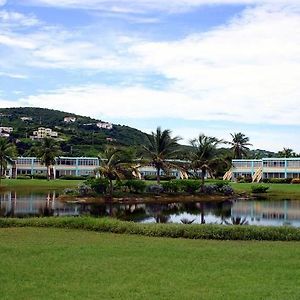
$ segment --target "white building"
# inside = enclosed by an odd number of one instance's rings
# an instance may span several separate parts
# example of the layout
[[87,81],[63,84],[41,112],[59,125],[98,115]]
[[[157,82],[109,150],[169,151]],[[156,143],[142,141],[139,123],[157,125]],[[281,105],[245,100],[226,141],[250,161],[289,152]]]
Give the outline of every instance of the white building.
[[99,122],[96,124],[98,128],[110,130],[114,127],[113,126],[111,123],[105,122]]
[[25,117],[27,116],[19,118],[23,121],[32,121],[32,117]]
[[64,118],[64,122],[68,123],[75,122],[76,121],[76,117],[72,117],[69,116],[65,117]]
[[33,136],[31,136],[31,139],[43,139],[49,137],[55,138],[58,137],[58,133],[49,128],[39,127],[38,130],[33,132]]
[[10,133],[13,132],[13,127],[5,127],[1,126],[0,128],[0,132]]
[[261,159],[236,159],[232,160],[232,168],[224,175],[224,179],[231,180],[236,180],[240,177],[251,178],[253,182],[258,182],[263,179],[276,178],[300,178],[300,158],[265,158]]

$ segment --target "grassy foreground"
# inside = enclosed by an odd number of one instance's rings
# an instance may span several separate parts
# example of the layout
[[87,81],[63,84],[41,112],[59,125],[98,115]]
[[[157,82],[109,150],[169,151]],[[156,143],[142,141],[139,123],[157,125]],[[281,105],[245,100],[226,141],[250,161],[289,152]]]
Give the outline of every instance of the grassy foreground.
[[31,191],[35,189],[41,190],[44,189],[55,189],[74,188],[78,186],[83,180],[64,180],[60,179],[54,180],[50,180],[48,181],[44,179],[4,179],[2,180],[1,181],[1,187],[11,189],[30,189]]
[[299,299],[300,289],[300,244],[296,242],[250,242],[194,240],[154,238],[51,228],[1,228],[0,233],[0,278],[1,284],[0,299],[197,299]]
[[300,229],[295,227],[285,226],[276,227],[270,226],[243,226],[207,225],[191,224],[193,225],[176,224],[146,224],[122,221],[113,218],[71,217],[46,217],[44,218],[26,218],[22,219],[12,218],[0,218],[0,228],[15,227],[37,227],[79,229],[100,232],[104,232],[139,235],[143,236],[158,237],[184,238],[189,239],[203,239],[226,240],[242,240],[287,241],[300,241]]

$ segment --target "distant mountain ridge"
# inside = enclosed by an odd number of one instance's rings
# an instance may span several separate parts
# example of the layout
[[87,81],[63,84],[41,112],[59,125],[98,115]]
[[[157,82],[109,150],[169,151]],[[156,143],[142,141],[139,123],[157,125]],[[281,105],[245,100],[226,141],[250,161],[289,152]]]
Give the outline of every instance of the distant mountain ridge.
[[[34,132],[40,127],[49,128],[58,133],[57,140],[60,144],[65,155],[80,156],[92,156],[96,155],[104,148],[106,144],[112,143],[125,146],[136,145],[144,145],[147,141],[147,134],[141,131],[131,127],[117,124],[111,124],[102,120],[67,112],[57,110],[33,107],[18,107],[16,108],[0,108],[0,127],[12,127],[13,131],[10,134],[10,139],[17,141],[17,145],[19,150],[19,154],[26,156],[30,155],[30,149],[35,142],[30,137],[34,136]],[[71,118],[64,120],[67,117]]]

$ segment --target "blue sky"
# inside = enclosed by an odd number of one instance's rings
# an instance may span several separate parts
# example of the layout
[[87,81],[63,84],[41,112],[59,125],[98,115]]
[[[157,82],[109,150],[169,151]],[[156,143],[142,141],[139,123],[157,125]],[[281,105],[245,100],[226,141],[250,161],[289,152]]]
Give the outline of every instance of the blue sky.
[[300,153],[300,112],[298,108],[300,96],[300,4],[298,0],[123,0],[110,1],[106,0],[0,0],[0,107],[35,106],[58,109],[99,118],[108,121],[132,126],[151,133],[158,125],[172,129],[173,133],[182,137],[184,143],[202,133],[228,139],[233,132],[242,132],[249,136],[254,148],[278,151],[285,147],[289,147]]

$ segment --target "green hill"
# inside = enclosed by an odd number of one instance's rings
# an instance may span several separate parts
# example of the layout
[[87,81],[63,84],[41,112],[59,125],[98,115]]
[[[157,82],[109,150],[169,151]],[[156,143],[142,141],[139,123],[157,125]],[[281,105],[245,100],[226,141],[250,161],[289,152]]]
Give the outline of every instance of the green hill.
[[[33,147],[39,141],[31,138],[36,130],[40,127],[49,128],[58,133],[57,140],[61,147],[65,155],[72,156],[94,156],[104,149],[105,145],[110,143],[127,146],[132,145],[141,145],[146,143],[147,139],[147,135],[141,131],[127,126],[112,124],[112,129],[98,128],[97,123],[105,123],[101,120],[60,111],[41,108],[23,107],[19,108],[0,108],[0,126],[13,127],[13,131],[9,137],[16,142],[18,148],[19,154],[24,156],[33,155]],[[64,117],[74,117],[77,119],[73,122],[65,122]]]

